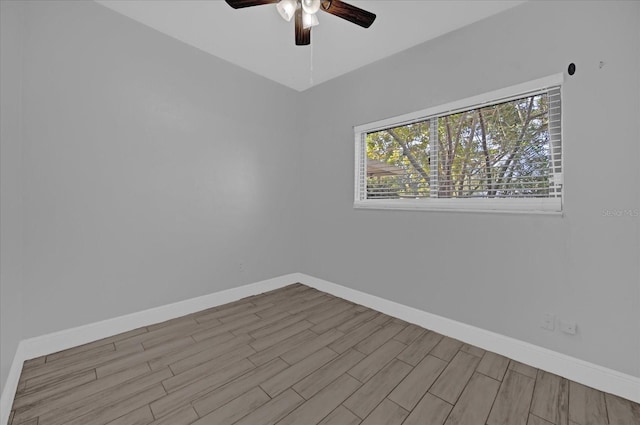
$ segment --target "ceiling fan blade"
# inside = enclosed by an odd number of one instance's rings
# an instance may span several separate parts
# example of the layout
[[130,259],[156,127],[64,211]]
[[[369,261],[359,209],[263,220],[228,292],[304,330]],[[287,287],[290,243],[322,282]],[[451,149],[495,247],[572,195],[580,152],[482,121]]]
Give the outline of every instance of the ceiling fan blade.
[[279,0],[225,0],[232,8],[236,9],[248,7],[261,5],[278,3]]
[[304,28],[303,23],[303,12],[301,7],[297,7],[295,15],[295,45],[309,45],[311,42],[311,27],[307,28]]
[[334,15],[365,28],[369,28],[376,18],[375,14],[343,2],[340,0],[322,0],[322,5],[321,9],[328,13]]

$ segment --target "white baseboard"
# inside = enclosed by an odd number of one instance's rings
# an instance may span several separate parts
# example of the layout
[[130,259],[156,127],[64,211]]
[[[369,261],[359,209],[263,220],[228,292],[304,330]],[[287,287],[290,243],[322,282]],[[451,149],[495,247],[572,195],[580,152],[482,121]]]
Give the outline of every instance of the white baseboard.
[[19,344],[0,399],[0,424],[7,424],[23,364],[25,360],[53,353],[145,326],[161,322],[258,294],[297,282],[298,273],[282,276],[174,303],[126,315],[23,340]]
[[23,363],[26,360],[73,347],[128,331],[185,315],[299,282],[331,294],[476,346],[491,351],[597,389],[640,403],[640,378],[629,375],[550,350],[512,338],[439,316],[301,273],[294,273],[151,309],[24,340],[18,346],[0,401],[0,424],[7,424]]
[[26,360],[22,343],[19,343],[10,368],[0,400],[0,424],[4,425],[8,424],[8,422],[10,411],[17,387],[24,360]]
[[355,290],[304,274],[296,274],[296,280],[306,285],[406,321],[479,347],[558,375],[590,387],[640,403],[640,378],[617,371],[519,340],[429,313],[372,295]]

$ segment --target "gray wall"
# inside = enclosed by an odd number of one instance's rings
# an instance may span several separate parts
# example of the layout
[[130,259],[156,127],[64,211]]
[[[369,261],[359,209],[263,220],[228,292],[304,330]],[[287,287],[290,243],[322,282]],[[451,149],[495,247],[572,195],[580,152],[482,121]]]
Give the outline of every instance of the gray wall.
[[[525,341],[640,377],[640,286],[639,217],[602,217],[605,210],[640,209],[639,147],[640,87],[640,2],[569,2],[531,2],[381,61],[303,93],[305,111],[309,111],[304,151],[305,165],[305,244],[304,272],[372,294]],[[353,209],[353,126],[395,116],[564,71],[574,61],[578,72],[564,84],[565,217],[460,213],[366,211]],[[543,311],[578,322],[578,335],[572,336],[540,329]]]
[[23,9],[19,3],[1,1],[0,6],[0,227],[0,389],[4,386],[18,343],[21,338],[22,320],[22,270],[21,266],[22,232],[21,147],[21,99],[22,61]]
[[[298,168],[298,138],[284,119],[296,114],[297,93],[154,31],[93,2],[40,2],[26,4],[22,74],[22,111],[19,107],[20,66],[12,61],[5,76],[5,23],[3,0],[3,112],[3,182],[2,377],[3,384],[17,337],[22,339],[125,314],[293,272],[301,262],[297,245],[300,224]],[[23,229],[23,285],[8,271],[5,279],[4,261],[15,261],[16,249],[5,253],[4,244],[20,243],[19,229]],[[23,197],[23,214],[12,211],[5,217],[5,171],[12,174],[7,181],[7,197]],[[9,128],[5,137],[4,120],[11,121],[22,112],[24,124],[21,148],[18,128]],[[19,308],[7,310],[9,320],[5,320],[5,289],[9,295],[6,302]],[[17,58],[16,43],[9,40],[11,59]],[[7,33],[15,33],[15,23],[6,28]],[[5,77],[10,91],[5,99]],[[12,107],[4,112],[5,100]]]

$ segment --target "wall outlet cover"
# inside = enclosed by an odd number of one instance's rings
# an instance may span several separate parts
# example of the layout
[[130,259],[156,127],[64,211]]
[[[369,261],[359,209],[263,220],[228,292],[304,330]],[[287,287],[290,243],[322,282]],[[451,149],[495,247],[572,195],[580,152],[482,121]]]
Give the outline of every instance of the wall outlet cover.
[[577,326],[576,322],[563,320],[564,321],[560,321],[560,328],[562,332],[567,334],[574,335],[576,334],[577,330]]
[[544,330],[545,329],[552,331],[555,329],[555,315],[552,313],[544,313],[543,316],[543,320],[541,326]]

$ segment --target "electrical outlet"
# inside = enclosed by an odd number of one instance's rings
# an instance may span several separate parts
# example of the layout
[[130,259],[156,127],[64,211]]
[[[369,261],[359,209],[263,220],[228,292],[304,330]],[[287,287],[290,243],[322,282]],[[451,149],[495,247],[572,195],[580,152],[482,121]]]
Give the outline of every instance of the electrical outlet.
[[575,335],[577,331],[577,326],[576,322],[572,321],[565,320],[561,320],[560,323],[560,328],[562,332],[571,335]]
[[544,313],[543,316],[543,320],[541,326],[544,330],[545,329],[552,331],[555,329],[555,315],[552,313]]
[[242,273],[245,271],[245,264],[242,262],[240,262],[239,265],[239,272]]

